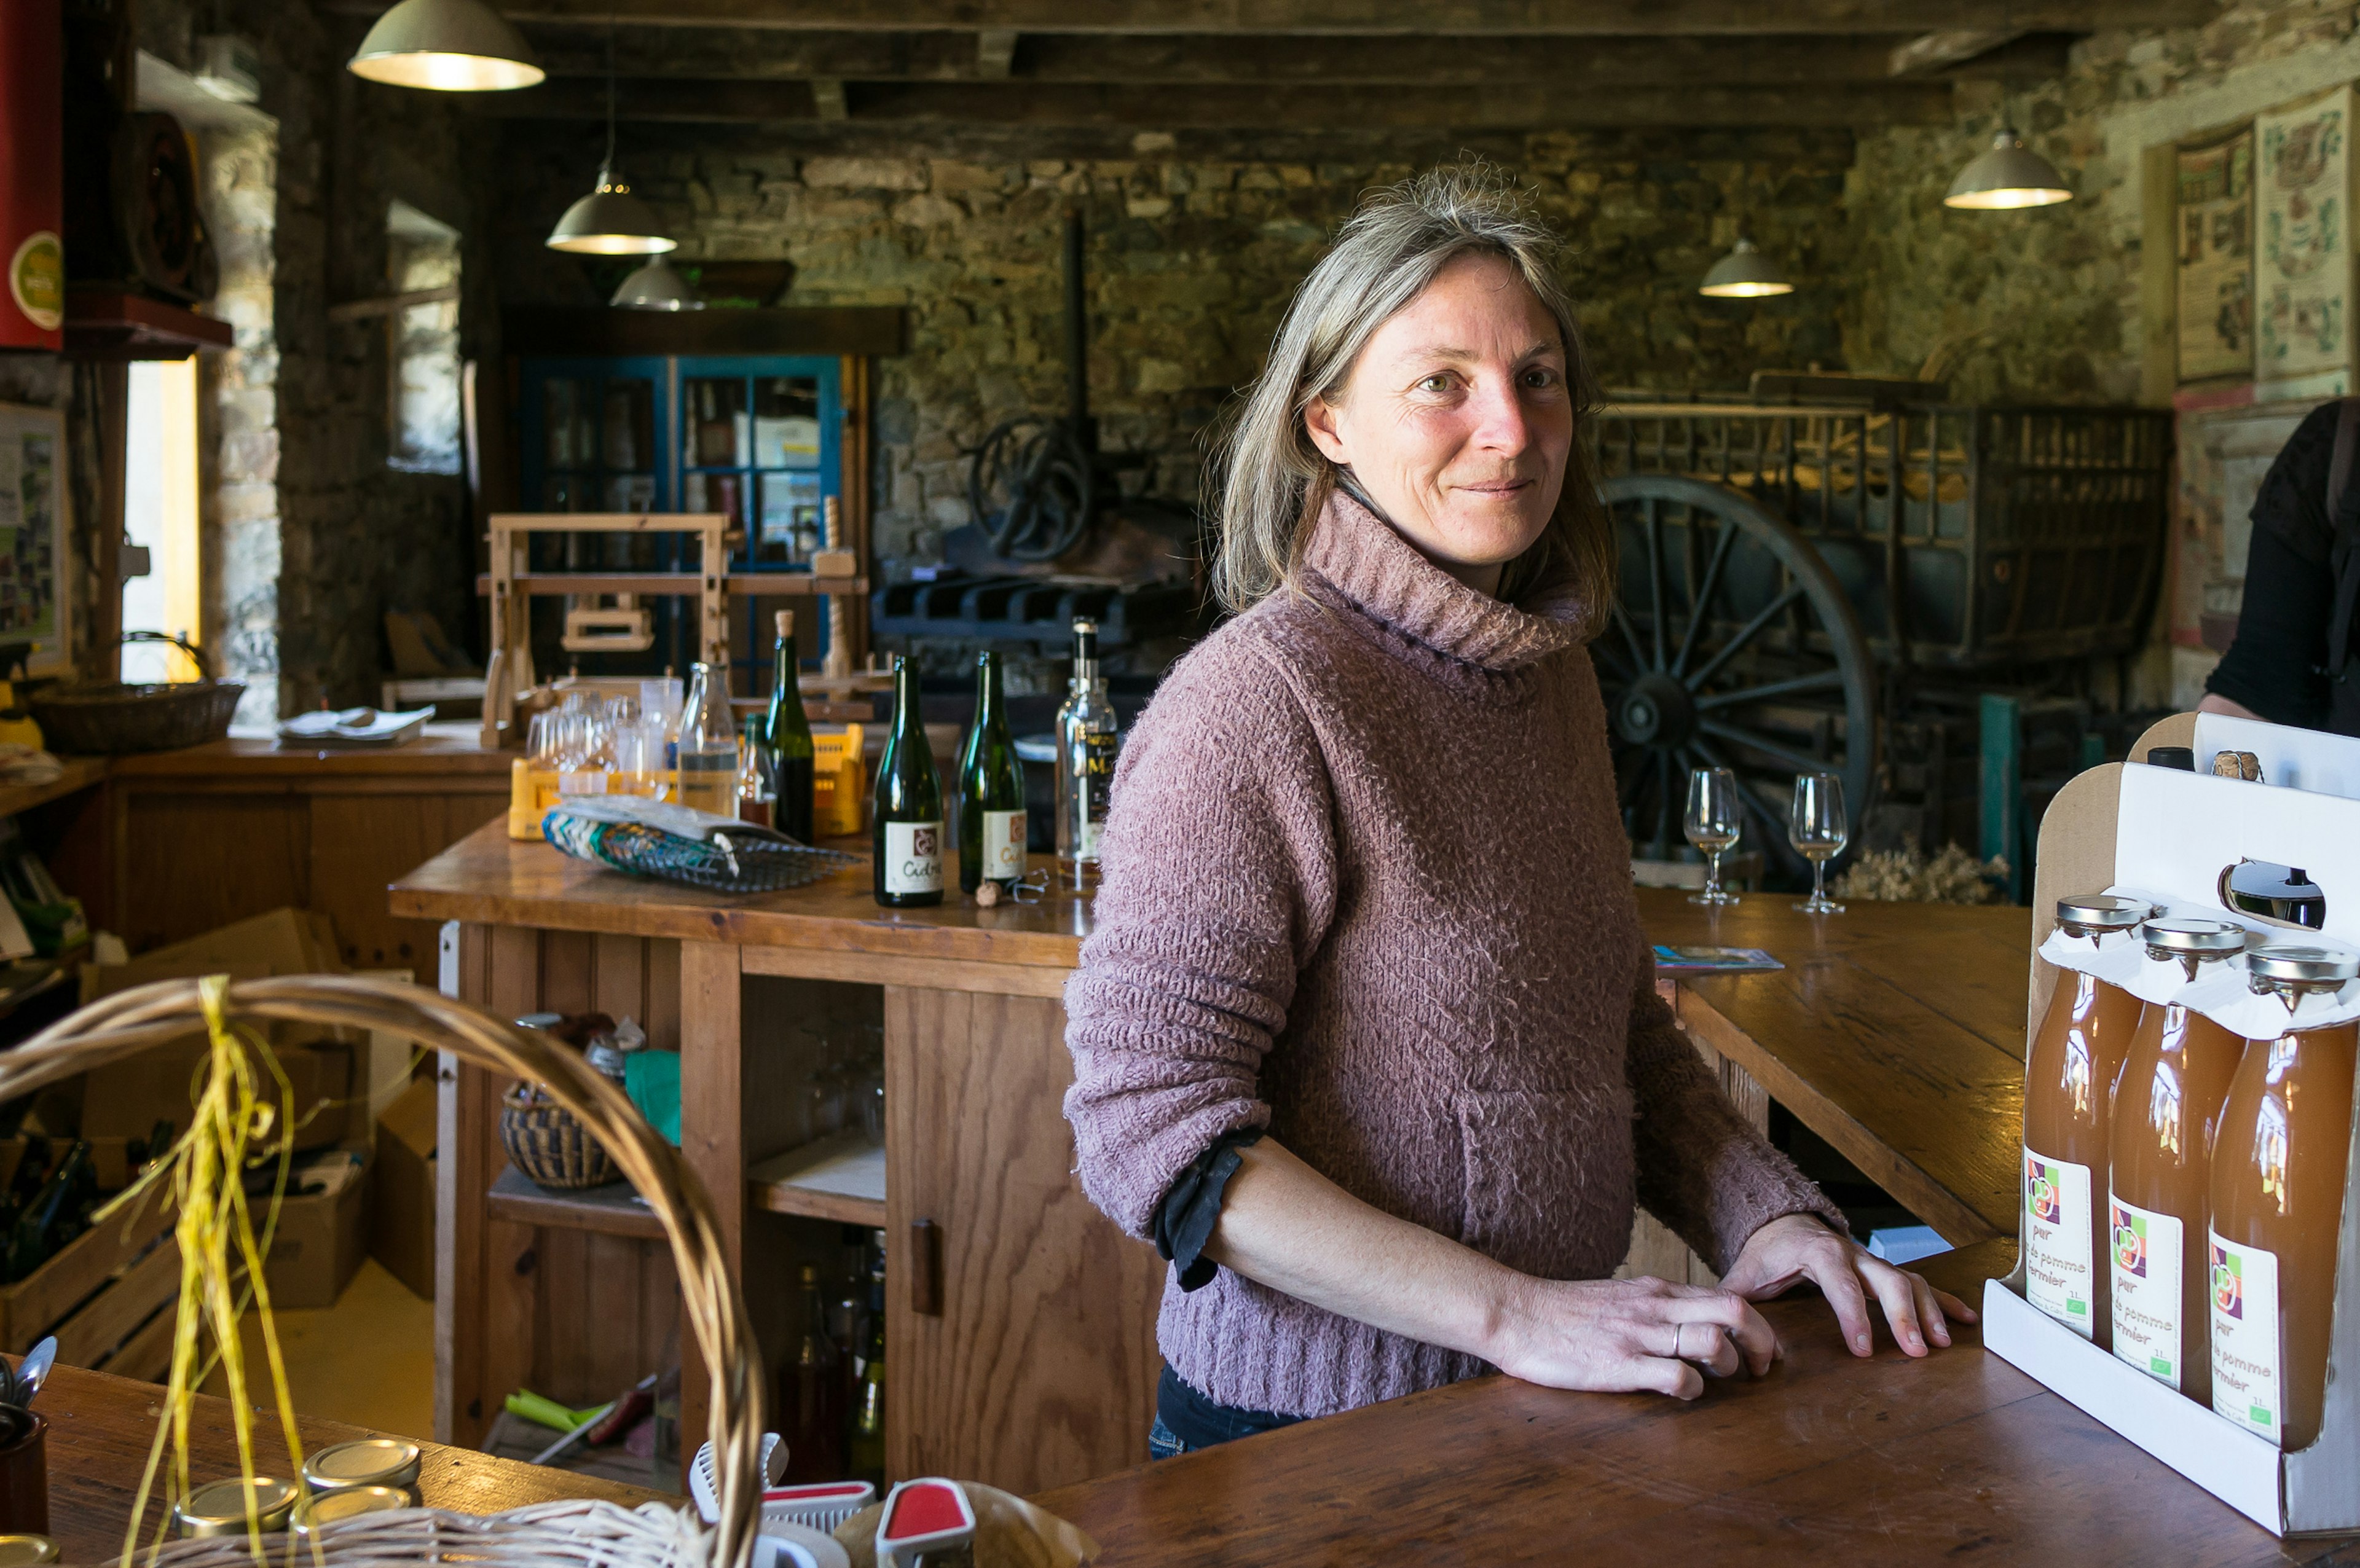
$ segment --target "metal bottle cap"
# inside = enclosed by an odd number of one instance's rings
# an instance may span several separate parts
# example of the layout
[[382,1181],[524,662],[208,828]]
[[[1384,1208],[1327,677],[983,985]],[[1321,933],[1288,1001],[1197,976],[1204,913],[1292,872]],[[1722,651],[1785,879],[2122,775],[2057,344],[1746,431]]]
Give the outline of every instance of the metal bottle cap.
[[[246,1494],[243,1481],[234,1476],[199,1486],[174,1510],[174,1521],[183,1538],[203,1538],[246,1534],[247,1526]],[[253,1498],[261,1529],[266,1532],[285,1531],[299,1492],[292,1482],[259,1475],[253,1482]]]
[[2071,938],[2089,937],[2095,945],[2103,934],[2128,931],[2151,918],[2156,912],[2154,906],[2146,901],[2103,894],[2088,894],[2059,898],[2056,909],[2058,925]]
[[2148,920],[2139,927],[2139,934],[2150,957],[2161,961],[2179,960],[2188,979],[2193,981],[2202,964],[2218,962],[2244,950],[2246,937],[2243,929],[2230,923],[2202,919],[2176,918]]
[[2256,950],[2247,955],[2247,968],[2255,991],[2334,989],[2360,975],[2360,959],[2350,954],[2318,947],[2292,944],[2271,944]]
[[350,1487],[371,1486],[399,1488],[414,1486],[421,1473],[422,1451],[417,1443],[390,1438],[371,1438],[346,1442],[322,1448],[305,1460],[304,1474],[314,1488],[323,1492]]
[[59,1548],[47,1537],[26,1533],[0,1534],[0,1568],[32,1568],[36,1565],[57,1562],[60,1555]]
[[383,1486],[360,1486],[316,1495],[295,1508],[290,1530],[297,1542],[311,1543],[318,1528],[365,1515],[390,1512],[419,1506],[409,1491]]

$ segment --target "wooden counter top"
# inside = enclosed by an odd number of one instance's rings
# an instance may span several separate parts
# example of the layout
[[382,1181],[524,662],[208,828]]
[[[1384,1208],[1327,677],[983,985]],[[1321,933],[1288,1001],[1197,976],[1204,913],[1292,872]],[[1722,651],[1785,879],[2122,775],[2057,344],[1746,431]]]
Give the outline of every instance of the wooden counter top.
[[[543,842],[510,840],[501,822],[480,829],[392,885],[392,910],[402,917],[719,942],[810,953],[1042,969],[1054,973],[1007,977],[1018,994],[1057,995],[1090,926],[1088,899],[1057,892],[1040,902],[978,909],[954,891],[934,909],[888,909],[876,904],[863,841],[830,844],[863,856],[860,864],[810,886],[775,894],[730,896],[626,876],[562,855]],[[913,969],[900,976],[900,984],[932,984]],[[847,970],[832,977],[875,978]]]
[[433,775],[483,775],[506,779],[517,752],[484,749],[477,741],[474,724],[430,724],[419,738],[390,747],[316,747],[283,745],[272,739],[235,737],[175,750],[136,754],[104,759],[108,779],[144,781],[213,777],[253,779],[284,776],[318,777]]
[[[1994,1356],[1966,1329],[1954,1347],[1912,1362],[1883,1337],[1868,1361],[1850,1356],[1822,1301],[1805,1297],[1765,1306],[1786,1356],[1766,1378],[1714,1382],[1690,1404],[1651,1395],[1571,1394],[1491,1376],[1041,1494],[1034,1500],[1097,1538],[1104,1568],[1240,1568],[1251,1564],[1459,1564],[1537,1562],[1911,1564],[1958,1562],[2139,1568],[2157,1563],[2264,1564],[2360,1562],[2353,1542],[2278,1541]],[[2012,1246],[1995,1243],[1923,1266],[1944,1287],[1980,1300],[1980,1279],[2009,1267]]]

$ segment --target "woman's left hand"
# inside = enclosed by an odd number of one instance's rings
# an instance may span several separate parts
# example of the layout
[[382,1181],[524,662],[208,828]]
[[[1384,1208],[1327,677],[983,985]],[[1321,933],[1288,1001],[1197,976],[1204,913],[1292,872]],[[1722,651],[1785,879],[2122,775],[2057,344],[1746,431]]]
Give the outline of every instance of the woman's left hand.
[[1804,1278],[1817,1284],[1830,1301],[1853,1355],[1869,1356],[1873,1343],[1867,1299],[1872,1292],[1883,1309],[1901,1350],[1915,1357],[1928,1354],[1928,1341],[1946,1347],[1951,1343],[1947,1318],[1973,1323],[1978,1315],[1962,1301],[1932,1287],[1921,1278],[1885,1262],[1810,1214],[1793,1214],[1770,1221],[1753,1233],[1721,1286],[1754,1301],[1775,1297]]

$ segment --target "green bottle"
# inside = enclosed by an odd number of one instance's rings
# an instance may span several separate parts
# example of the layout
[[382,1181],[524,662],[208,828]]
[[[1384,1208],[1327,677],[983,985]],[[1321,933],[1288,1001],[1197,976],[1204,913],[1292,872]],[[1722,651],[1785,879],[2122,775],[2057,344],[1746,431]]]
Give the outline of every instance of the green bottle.
[[772,825],[796,841],[809,844],[813,838],[814,744],[800,695],[798,681],[800,667],[792,611],[777,611],[772,685],[765,728],[773,772],[774,817]]
[[885,1472],[885,1383],[886,1308],[882,1232],[878,1232],[870,1274],[868,1334],[856,1387],[847,1449],[847,1469],[852,1479],[866,1479],[882,1490]]
[[988,878],[1005,889],[1025,875],[1027,835],[1024,772],[1006,721],[1002,676],[997,655],[987,650],[978,656],[978,697],[976,719],[967,735],[960,762],[960,880],[963,890],[971,894]]
[[876,786],[873,839],[874,896],[880,905],[899,908],[939,905],[943,900],[943,805],[940,780],[922,720],[916,670],[905,657],[894,659],[895,699],[892,726],[880,764]]

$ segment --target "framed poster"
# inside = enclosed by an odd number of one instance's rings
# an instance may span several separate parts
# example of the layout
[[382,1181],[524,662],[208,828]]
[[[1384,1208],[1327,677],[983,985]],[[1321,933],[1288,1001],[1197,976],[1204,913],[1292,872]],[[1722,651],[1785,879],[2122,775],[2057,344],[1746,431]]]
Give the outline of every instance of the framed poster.
[[2256,115],[2255,125],[2257,190],[2256,277],[2256,379],[2269,382],[2348,374],[2353,361],[2353,254],[2350,233],[2350,131],[2353,94],[2348,84],[2294,105]]
[[2255,365],[2253,289],[2253,133],[2249,127],[2205,145],[2180,147],[2176,156],[2178,378],[2181,383],[2229,376],[2251,378]]
[[64,669],[70,659],[70,603],[63,588],[70,505],[63,411],[0,402],[0,646],[30,643],[29,672]]

